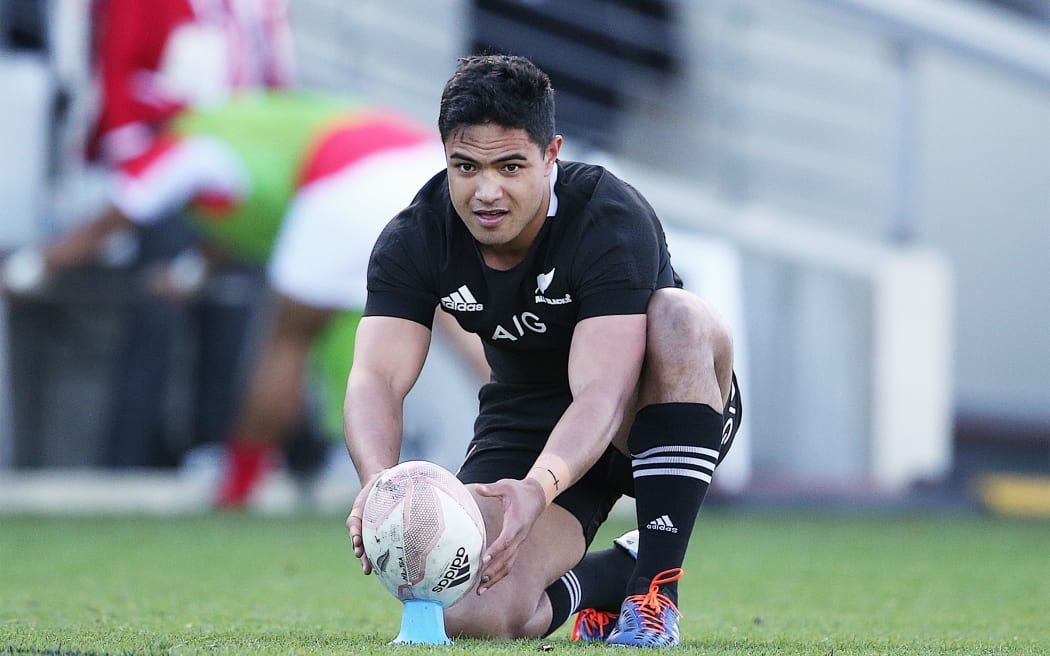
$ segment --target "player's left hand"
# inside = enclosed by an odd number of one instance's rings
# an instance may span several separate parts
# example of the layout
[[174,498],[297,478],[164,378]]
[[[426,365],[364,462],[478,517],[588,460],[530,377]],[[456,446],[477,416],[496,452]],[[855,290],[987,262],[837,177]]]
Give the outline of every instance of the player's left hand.
[[483,555],[483,568],[480,575],[477,593],[481,594],[507,576],[513,567],[520,546],[528,536],[534,524],[547,506],[545,494],[542,486],[533,479],[527,478],[523,480],[511,479],[503,479],[490,484],[475,485],[474,489],[479,496],[499,499],[502,511],[502,530]]

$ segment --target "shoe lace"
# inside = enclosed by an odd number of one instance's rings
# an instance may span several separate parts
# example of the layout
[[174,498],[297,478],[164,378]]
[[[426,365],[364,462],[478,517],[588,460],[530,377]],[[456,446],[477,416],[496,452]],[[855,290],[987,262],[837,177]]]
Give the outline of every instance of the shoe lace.
[[581,634],[585,632],[591,635],[603,635],[605,627],[613,621],[618,615],[615,613],[589,608],[580,611],[580,616],[573,639],[578,639]]
[[682,568],[675,568],[658,573],[652,580],[647,593],[627,597],[627,599],[637,604],[642,618],[642,629],[663,631],[663,614],[667,607],[672,607],[680,614],[674,602],[660,592],[660,586],[679,580],[685,572]]

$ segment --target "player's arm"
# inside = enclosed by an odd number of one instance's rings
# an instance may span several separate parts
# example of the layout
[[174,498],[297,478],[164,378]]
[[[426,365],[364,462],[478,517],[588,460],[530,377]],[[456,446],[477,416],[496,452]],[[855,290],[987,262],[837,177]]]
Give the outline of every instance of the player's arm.
[[500,497],[504,509],[503,528],[486,553],[487,562],[479,592],[493,585],[510,572],[519,547],[526,538],[533,524],[555,497],[582,477],[598,459],[613,440],[632,401],[641,369],[646,339],[646,315],[595,316],[581,321],[576,327],[570,351],[568,370],[573,400],[555,427],[533,467],[522,481],[502,481],[477,488],[480,495]]
[[[121,171],[112,190],[108,208],[99,216],[63,235],[36,254],[40,278],[36,284],[42,284],[46,274],[88,263],[95,257],[108,236],[119,229],[156,223],[174,215],[202,191],[210,189],[235,199],[246,193],[247,184],[242,165],[230,147],[214,138],[201,136],[182,139],[162,139],[153,144],[148,168],[133,174],[127,171]],[[10,265],[5,261],[0,284],[16,291],[34,291],[30,289],[19,289],[10,283]]]
[[117,230],[133,228],[134,223],[116,207],[111,207],[102,214],[93,220],[74,229],[46,247],[43,253],[48,271],[59,271],[87,264],[97,256],[108,236]]
[[[575,329],[568,362],[568,374],[573,400],[553,430],[544,449],[526,478],[535,480],[543,487],[547,504],[590,469],[610,444],[620,428],[627,410],[633,399],[642,367],[646,338],[646,314],[591,317],[581,321]],[[550,473],[548,469],[559,475],[557,485]]]
[[385,469],[397,464],[401,447],[403,424],[403,401],[421,372],[430,344],[431,332],[426,326],[411,320],[390,317],[370,316],[362,319],[358,327],[355,342],[353,364],[349,375],[344,407],[344,422],[346,445],[363,487],[354,503],[347,521],[347,526],[356,557],[361,559],[366,575],[371,569],[361,545],[361,515],[366,495],[376,477]]
[[43,285],[50,274],[89,263],[96,257],[107,237],[116,230],[132,227],[132,222],[118,209],[112,207],[96,218],[75,228],[43,248],[27,247],[18,251],[5,260],[0,267],[0,288],[19,293],[33,293]]

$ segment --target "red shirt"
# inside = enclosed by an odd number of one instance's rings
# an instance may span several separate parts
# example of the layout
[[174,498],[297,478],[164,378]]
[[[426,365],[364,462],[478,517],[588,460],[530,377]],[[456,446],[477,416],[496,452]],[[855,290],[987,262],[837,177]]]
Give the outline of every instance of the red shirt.
[[95,9],[96,26],[94,47],[99,85],[99,114],[89,153],[93,157],[100,156],[111,163],[118,163],[145,150],[158,130],[178,111],[196,102],[192,94],[178,93],[161,74],[166,54],[170,55],[174,35],[188,36],[189,28],[197,27],[218,39],[225,56],[225,70],[213,71],[226,94],[238,89],[288,86],[293,70],[291,34],[284,0],[98,0]]

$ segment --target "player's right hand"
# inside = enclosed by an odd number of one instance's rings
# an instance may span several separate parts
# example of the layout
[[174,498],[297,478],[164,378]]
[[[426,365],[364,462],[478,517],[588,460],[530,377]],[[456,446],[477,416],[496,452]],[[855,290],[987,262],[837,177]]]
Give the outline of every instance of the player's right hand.
[[372,573],[372,565],[365,553],[362,535],[362,518],[366,500],[377,479],[386,470],[381,470],[369,479],[364,485],[354,501],[346,522],[350,540],[353,548],[355,557],[360,560],[363,572],[366,576]]

